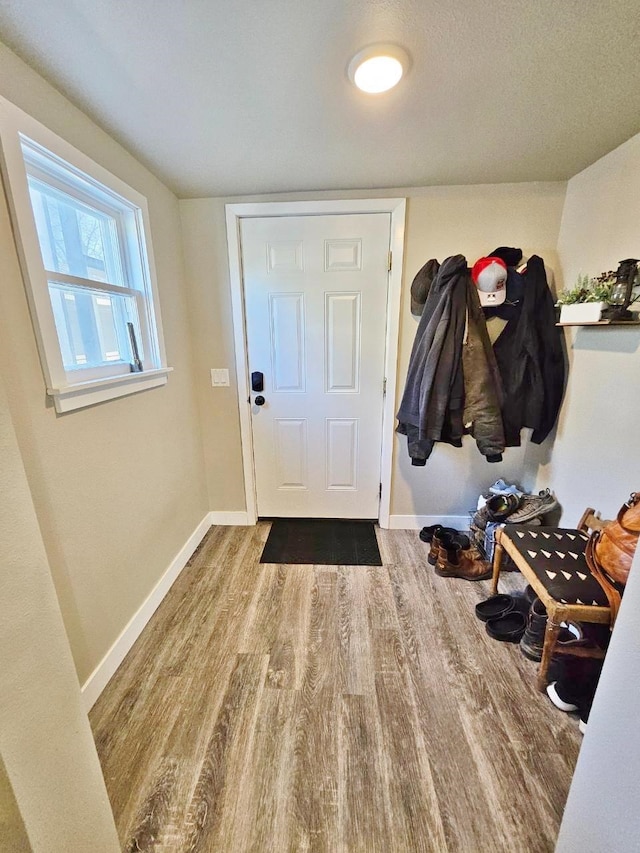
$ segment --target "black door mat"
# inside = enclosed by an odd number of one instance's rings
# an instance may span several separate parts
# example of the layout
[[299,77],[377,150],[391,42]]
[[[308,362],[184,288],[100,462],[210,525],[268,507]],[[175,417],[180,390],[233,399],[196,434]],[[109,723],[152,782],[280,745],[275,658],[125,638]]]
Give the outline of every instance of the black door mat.
[[275,519],[272,524],[261,558],[260,563],[293,564],[381,566],[382,562],[378,546],[373,522],[367,521],[312,519]]

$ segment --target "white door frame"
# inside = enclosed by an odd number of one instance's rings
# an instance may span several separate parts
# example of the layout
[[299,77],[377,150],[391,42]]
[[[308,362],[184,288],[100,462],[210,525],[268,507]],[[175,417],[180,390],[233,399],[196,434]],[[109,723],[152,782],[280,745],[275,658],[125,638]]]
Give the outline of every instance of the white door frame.
[[240,235],[240,223],[243,218],[313,215],[387,213],[391,215],[391,248],[393,261],[389,277],[385,350],[386,393],[383,402],[383,419],[381,461],[381,495],[379,511],[379,523],[382,528],[389,527],[393,455],[401,290],[402,279],[406,199],[400,198],[348,200],[272,202],[232,204],[225,205],[237,382],[247,520],[249,526],[257,523],[257,505],[254,464],[253,440],[250,411],[250,392]]

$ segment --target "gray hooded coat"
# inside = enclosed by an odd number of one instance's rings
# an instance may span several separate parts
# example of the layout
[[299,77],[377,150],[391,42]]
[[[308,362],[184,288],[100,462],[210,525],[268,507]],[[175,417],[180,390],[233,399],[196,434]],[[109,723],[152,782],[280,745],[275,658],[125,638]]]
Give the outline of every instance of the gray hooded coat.
[[409,452],[413,465],[424,465],[432,451],[435,441],[446,441],[460,447],[464,429],[462,419],[464,400],[461,354],[466,312],[466,283],[468,275],[466,259],[460,254],[445,259],[431,283],[412,349],[404,394],[397,417],[399,423],[397,431],[408,436]]
[[[502,389],[481,306],[464,257],[457,254],[445,260],[428,288],[428,294],[412,350],[405,389],[398,416],[398,432],[407,435],[409,453],[413,465],[425,465],[436,441],[443,441],[461,447],[463,433],[470,431],[487,461],[499,461],[505,445],[501,414]],[[420,272],[438,269],[430,262]]]

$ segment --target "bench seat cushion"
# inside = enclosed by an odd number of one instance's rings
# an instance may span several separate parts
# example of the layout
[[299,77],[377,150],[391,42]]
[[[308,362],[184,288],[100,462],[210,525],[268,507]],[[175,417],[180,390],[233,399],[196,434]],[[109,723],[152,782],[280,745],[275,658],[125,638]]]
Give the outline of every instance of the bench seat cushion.
[[589,536],[581,530],[549,527],[539,527],[535,528],[522,524],[507,524],[502,533],[503,541],[506,537],[519,552],[552,597],[561,603],[608,607],[608,600],[601,586],[591,574],[587,565],[584,552]]

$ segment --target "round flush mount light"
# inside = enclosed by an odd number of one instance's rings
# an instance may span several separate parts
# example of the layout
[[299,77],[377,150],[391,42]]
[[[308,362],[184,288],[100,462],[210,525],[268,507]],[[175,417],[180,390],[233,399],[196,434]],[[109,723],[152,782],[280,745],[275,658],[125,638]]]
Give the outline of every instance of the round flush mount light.
[[370,94],[378,94],[389,90],[397,85],[409,67],[409,58],[407,53],[397,45],[387,44],[376,44],[365,48],[356,54],[350,62],[348,68],[348,74],[351,81],[361,90]]

